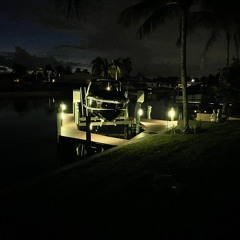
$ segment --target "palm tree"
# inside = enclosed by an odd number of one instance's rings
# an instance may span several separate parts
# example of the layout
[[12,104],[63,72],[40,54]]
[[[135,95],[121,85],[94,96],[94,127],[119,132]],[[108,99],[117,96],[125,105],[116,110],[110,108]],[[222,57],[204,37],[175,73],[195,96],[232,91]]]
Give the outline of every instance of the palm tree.
[[109,66],[108,62],[106,58],[97,57],[96,59],[92,61],[92,74],[97,76],[100,77],[108,78],[109,72]]
[[81,5],[81,1],[79,0],[53,0],[54,3],[56,8],[59,10],[63,10],[64,14],[66,15],[66,19],[68,20],[73,17],[77,17],[75,18],[79,19],[79,12],[81,8],[80,3]]
[[130,74],[132,70],[132,63],[130,58],[128,56],[127,58],[123,58],[121,62],[122,68],[122,73],[123,71],[122,76],[124,78],[129,78],[130,76]]
[[100,77],[100,75],[101,75],[104,63],[103,59],[100,57],[95,58],[97,59],[92,60],[92,74]]
[[205,1],[203,7],[210,12],[202,21],[206,28],[211,29],[211,35],[207,42],[203,53],[203,57],[205,57],[207,52],[214,43],[221,37],[221,33],[224,32],[226,39],[226,65],[228,66],[230,62],[230,45],[232,41],[235,47],[236,55],[237,59],[239,56],[239,52],[240,30],[240,17],[239,13],[240,3],[239,1],[228,0],[228,4],[214,0],[210,1]]
[[126,27],[131,25],[132,23],[139,24],[140,20],[144,19],[143,23],[139,26],[137,33],[140,39],[152,32],[156,28],[160,25],[164,24],[166,19],[171,19],[176,16],[179,20],[180,32],[180,45],[181,49],[180,54],[180,72],[182,89],[183,99],[183,126],[186,132],[188,131],[189,127],[188,107],[187,84],[186,58],[186,39],[187,33],[188,23],[188,16],[190,16],[190,8],[195,0],[178,0],[174,1],[158,0],[160,1],[152,0],[144,0],[122,11],[120,16],[119,23]]
[[77,0],[68,0],[67,13],[67,19],[69,19],[72,11],[74,11],[76,15],[77,19],[79,16],[78,7],[79,1]]
[[121,76],[122,72],[121,59],[119,58],[117,59],[112,60],[112,65],[111,63],[110,69],[112,69],[111,73],[112,71],[114,74],[115,81],[116,80],[118,80],[118,76]]

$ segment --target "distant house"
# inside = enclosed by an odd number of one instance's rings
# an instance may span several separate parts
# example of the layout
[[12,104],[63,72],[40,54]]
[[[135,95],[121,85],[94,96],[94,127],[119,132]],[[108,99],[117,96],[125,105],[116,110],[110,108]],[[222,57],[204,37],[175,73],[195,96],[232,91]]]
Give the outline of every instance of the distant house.
[[56,79],[56,82],[63,83],[73,83],[88,84],[91,79],[95,77],[93,76],[88,72],[80,72],[78,73],[66,74],[58,76]]

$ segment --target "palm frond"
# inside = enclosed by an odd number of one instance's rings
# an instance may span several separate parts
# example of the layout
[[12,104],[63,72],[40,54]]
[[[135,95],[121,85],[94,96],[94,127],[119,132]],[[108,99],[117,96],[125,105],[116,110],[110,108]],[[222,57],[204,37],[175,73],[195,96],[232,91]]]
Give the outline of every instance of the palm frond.
[[190,12],[188,15],[188,29],[201,28],[209,29],[213,28],[214,25],[216,25],[216,20],[217,20],[215,16],[211,13],[206,11],[201,11],[197,12]]
[[79,1],[78,0],[74,0],[74,5],[75,13],[78,20],[79,18]]
[[240,34],[238,31],[236,34],[235,32],[233,37],[234,39],[234,43],[236,51],[236,58],[239,58],[239,46],[240,38]]
[[67,14],[66,18],[69,19],[70,17],[70,15],[72,7],[72,0],[68,0],[67,13]]
[[210,37],[207,42],[204,49],[203,53],[203,57],[207,56],[206,55],[206,54],[209,50],[219,37],[220,36],[220,32],[219,31],[215,31],[213,30]]
[[152,32],[152,31],[160,25],[161,25],[165,24],[165,20],[170,18],[171,19],[174,17],[178,16],[179,10],[178,5],[165,5],[160,7],[158,8],[160,9],[154,11],[143,23],[139,28],[137,32],[137,35],[140,39]]
[[119,18],[118,23],[123,25],[124,27],[128,27],[132,25],[133,24],[138,24],[142,18],[146,18],[147,17],[158,8],[162,1],[150,0],[146,0],[127,8],[123,11],[121,13]]
[[75,17],[76,15],[77,19],[79,19],[79,15],[80,5],[82,2],[81,0],[63,0],[64,4],[66,2],[67,5],[66,10],[67,11],[66,14],[66,18],[69,19],[71,17]]

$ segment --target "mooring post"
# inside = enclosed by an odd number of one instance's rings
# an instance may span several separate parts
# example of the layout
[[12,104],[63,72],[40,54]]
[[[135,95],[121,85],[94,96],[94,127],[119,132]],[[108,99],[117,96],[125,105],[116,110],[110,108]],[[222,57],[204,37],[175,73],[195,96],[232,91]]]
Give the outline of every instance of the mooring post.
[[151,119],[151,115],[152,107],[151,105],[148,105],[148,108],[147,113],[148,119]]
[[59,141],[59,136],[61,136],[61,128],[62,124],[61,113],[59,113],[58,111],[56,120],[57,134],[57,144]]
[[141,108],[141,103],[137,102],[136,109],[136,133],[137,135],[140,131],[140,116],[139,111]]
[[86,145],[87,151],[90,151],[91,147],[91,117],[89,113],[86,117]]
[[129,128],[128,124],[126,125],[124,125],[124,139],[128,139],[129,135]]

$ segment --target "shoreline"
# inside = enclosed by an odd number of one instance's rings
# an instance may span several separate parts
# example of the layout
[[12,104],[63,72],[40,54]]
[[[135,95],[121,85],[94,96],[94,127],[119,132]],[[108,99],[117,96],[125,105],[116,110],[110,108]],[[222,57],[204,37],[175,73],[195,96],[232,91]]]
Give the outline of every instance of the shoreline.
[[7,98],[14,97],[12,98],[21,97],[44,97],[57,96],[61,96],[63,95],[63,91],[48,91],[44,90],[46,91],[16,91],[0,92],[0,98]]

